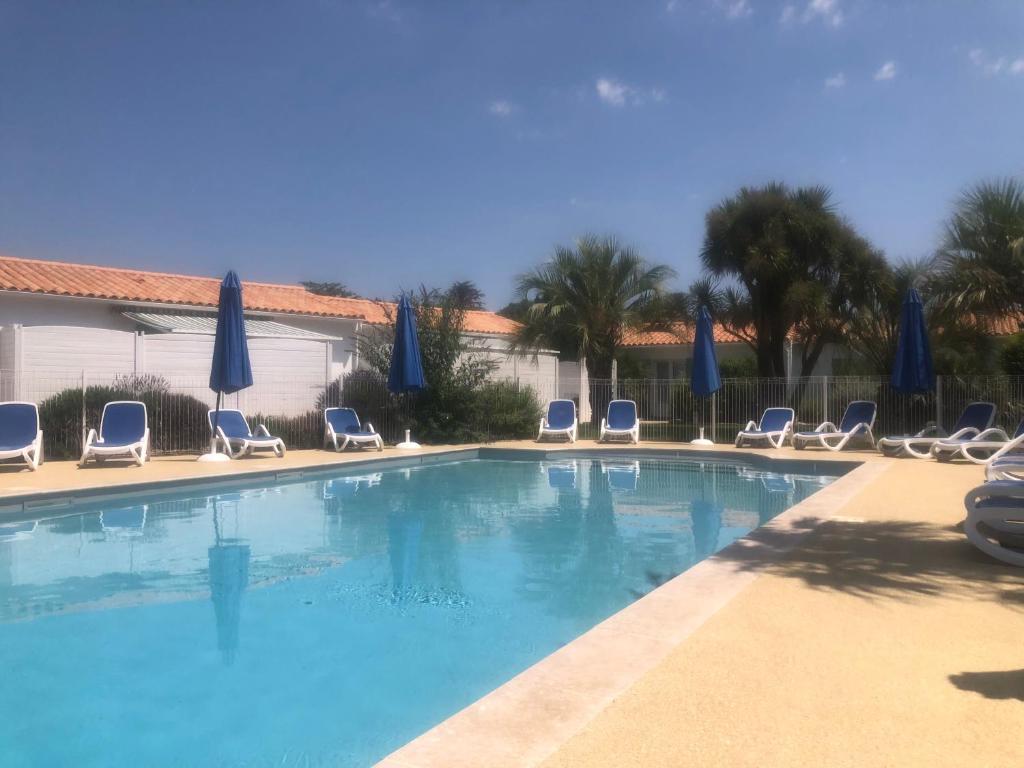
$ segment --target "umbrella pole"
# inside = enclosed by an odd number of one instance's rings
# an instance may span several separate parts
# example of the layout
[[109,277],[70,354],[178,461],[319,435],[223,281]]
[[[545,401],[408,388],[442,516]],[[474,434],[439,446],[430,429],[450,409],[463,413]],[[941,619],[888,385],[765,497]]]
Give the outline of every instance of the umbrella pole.
[[216,462],[229,461],[231,457],[226,454],[217,453],[217,438],[216,438],[222,401],[222,392],[218,389],[216,405],[211,425],[210,447],[209,452],[199,457],[198,460],[202,462]]

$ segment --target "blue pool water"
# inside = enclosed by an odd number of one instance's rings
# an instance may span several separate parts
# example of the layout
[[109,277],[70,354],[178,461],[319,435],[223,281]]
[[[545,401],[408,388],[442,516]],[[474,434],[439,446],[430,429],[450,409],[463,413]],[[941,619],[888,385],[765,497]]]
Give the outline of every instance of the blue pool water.
[[761,472],[749,466],[660,459],[581,459],[553,461],[471,460],[344,476],[213,495],[189,494],[119,505],[37,522],[0,524],[0,762],[4,766],[314,766],[371,764],[646,593],[815,491],[834,478]]

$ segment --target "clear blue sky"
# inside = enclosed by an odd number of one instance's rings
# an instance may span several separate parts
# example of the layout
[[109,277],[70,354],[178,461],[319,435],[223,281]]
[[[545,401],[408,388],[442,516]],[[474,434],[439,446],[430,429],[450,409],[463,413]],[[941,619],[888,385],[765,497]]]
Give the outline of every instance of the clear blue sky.
[[846,216],[892,258],[920,256],[932,250],[957,191],[980,178],[1024,174],[1024,2],[816,0],[449,1],[187,2],[0,2],[0,253],[216,275],[233,266],[254,281],[340,280],[366,295],[392,296],[399,287],[474,279],[496,309],[511,297],[515,276],[585,230],[617,234],[652,260],[673,265],[683,286],[697,274],[705,210],[738,187],[771,179],[829,185]]

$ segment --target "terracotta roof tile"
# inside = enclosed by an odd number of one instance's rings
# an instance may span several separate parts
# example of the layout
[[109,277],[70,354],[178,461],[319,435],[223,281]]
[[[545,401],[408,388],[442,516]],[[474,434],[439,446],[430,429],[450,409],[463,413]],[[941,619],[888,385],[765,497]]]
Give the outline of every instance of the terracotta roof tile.
[[[669,329],[661,330],[639,331],[632,330],[625,333],[623,339],[623,346],[630,347],[653,346],[663,346],[683,344],[692,344],[694,340],[694,326],[684,323],[675,323]],[[734,343],[741,340],[716,323],[713,327],[714,339],[716,343]]]
[[[170,304],[198,307],[216,307],[219,292],[220,279],[136,270],[0,256],[0,290],[125,301]],[[388,324],[388,309],[395,305],[368,300],[320,296],[309,292],[301,286],[248,282],[243,282],[243,297],[246,310],[336,318],[353,319],[378,324]],[[519,325],[511,320],[486,311],[468,311],[465,320],[465,330],[474,333],[505,335],[513,334]]]

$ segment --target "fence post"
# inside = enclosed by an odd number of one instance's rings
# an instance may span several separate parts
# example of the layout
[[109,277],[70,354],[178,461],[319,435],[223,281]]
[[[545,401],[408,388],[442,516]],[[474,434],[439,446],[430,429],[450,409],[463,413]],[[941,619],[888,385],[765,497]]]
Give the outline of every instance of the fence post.
[[716,435],[716,406],[717,392],[713,392],[711,396],[711,416],[710,420],[711,426],[711,438],[712,442],[717,442]]
[[86,401],[87,379],[86,371],[83,369],[81,373],[81,389],[82,397],[81,420],[81,438],[80,449],[83,450],[87,439],[87,408]]
[[936,396],[935,400],[936,406],[936,427],[940,429],[942,428],[942,396],[943,376],[936,376]]
[[823,409],[823,415],[822,422],[828,422],[828,376],[826,375],[822,377],[822,395],[823,401],[822,405]]

